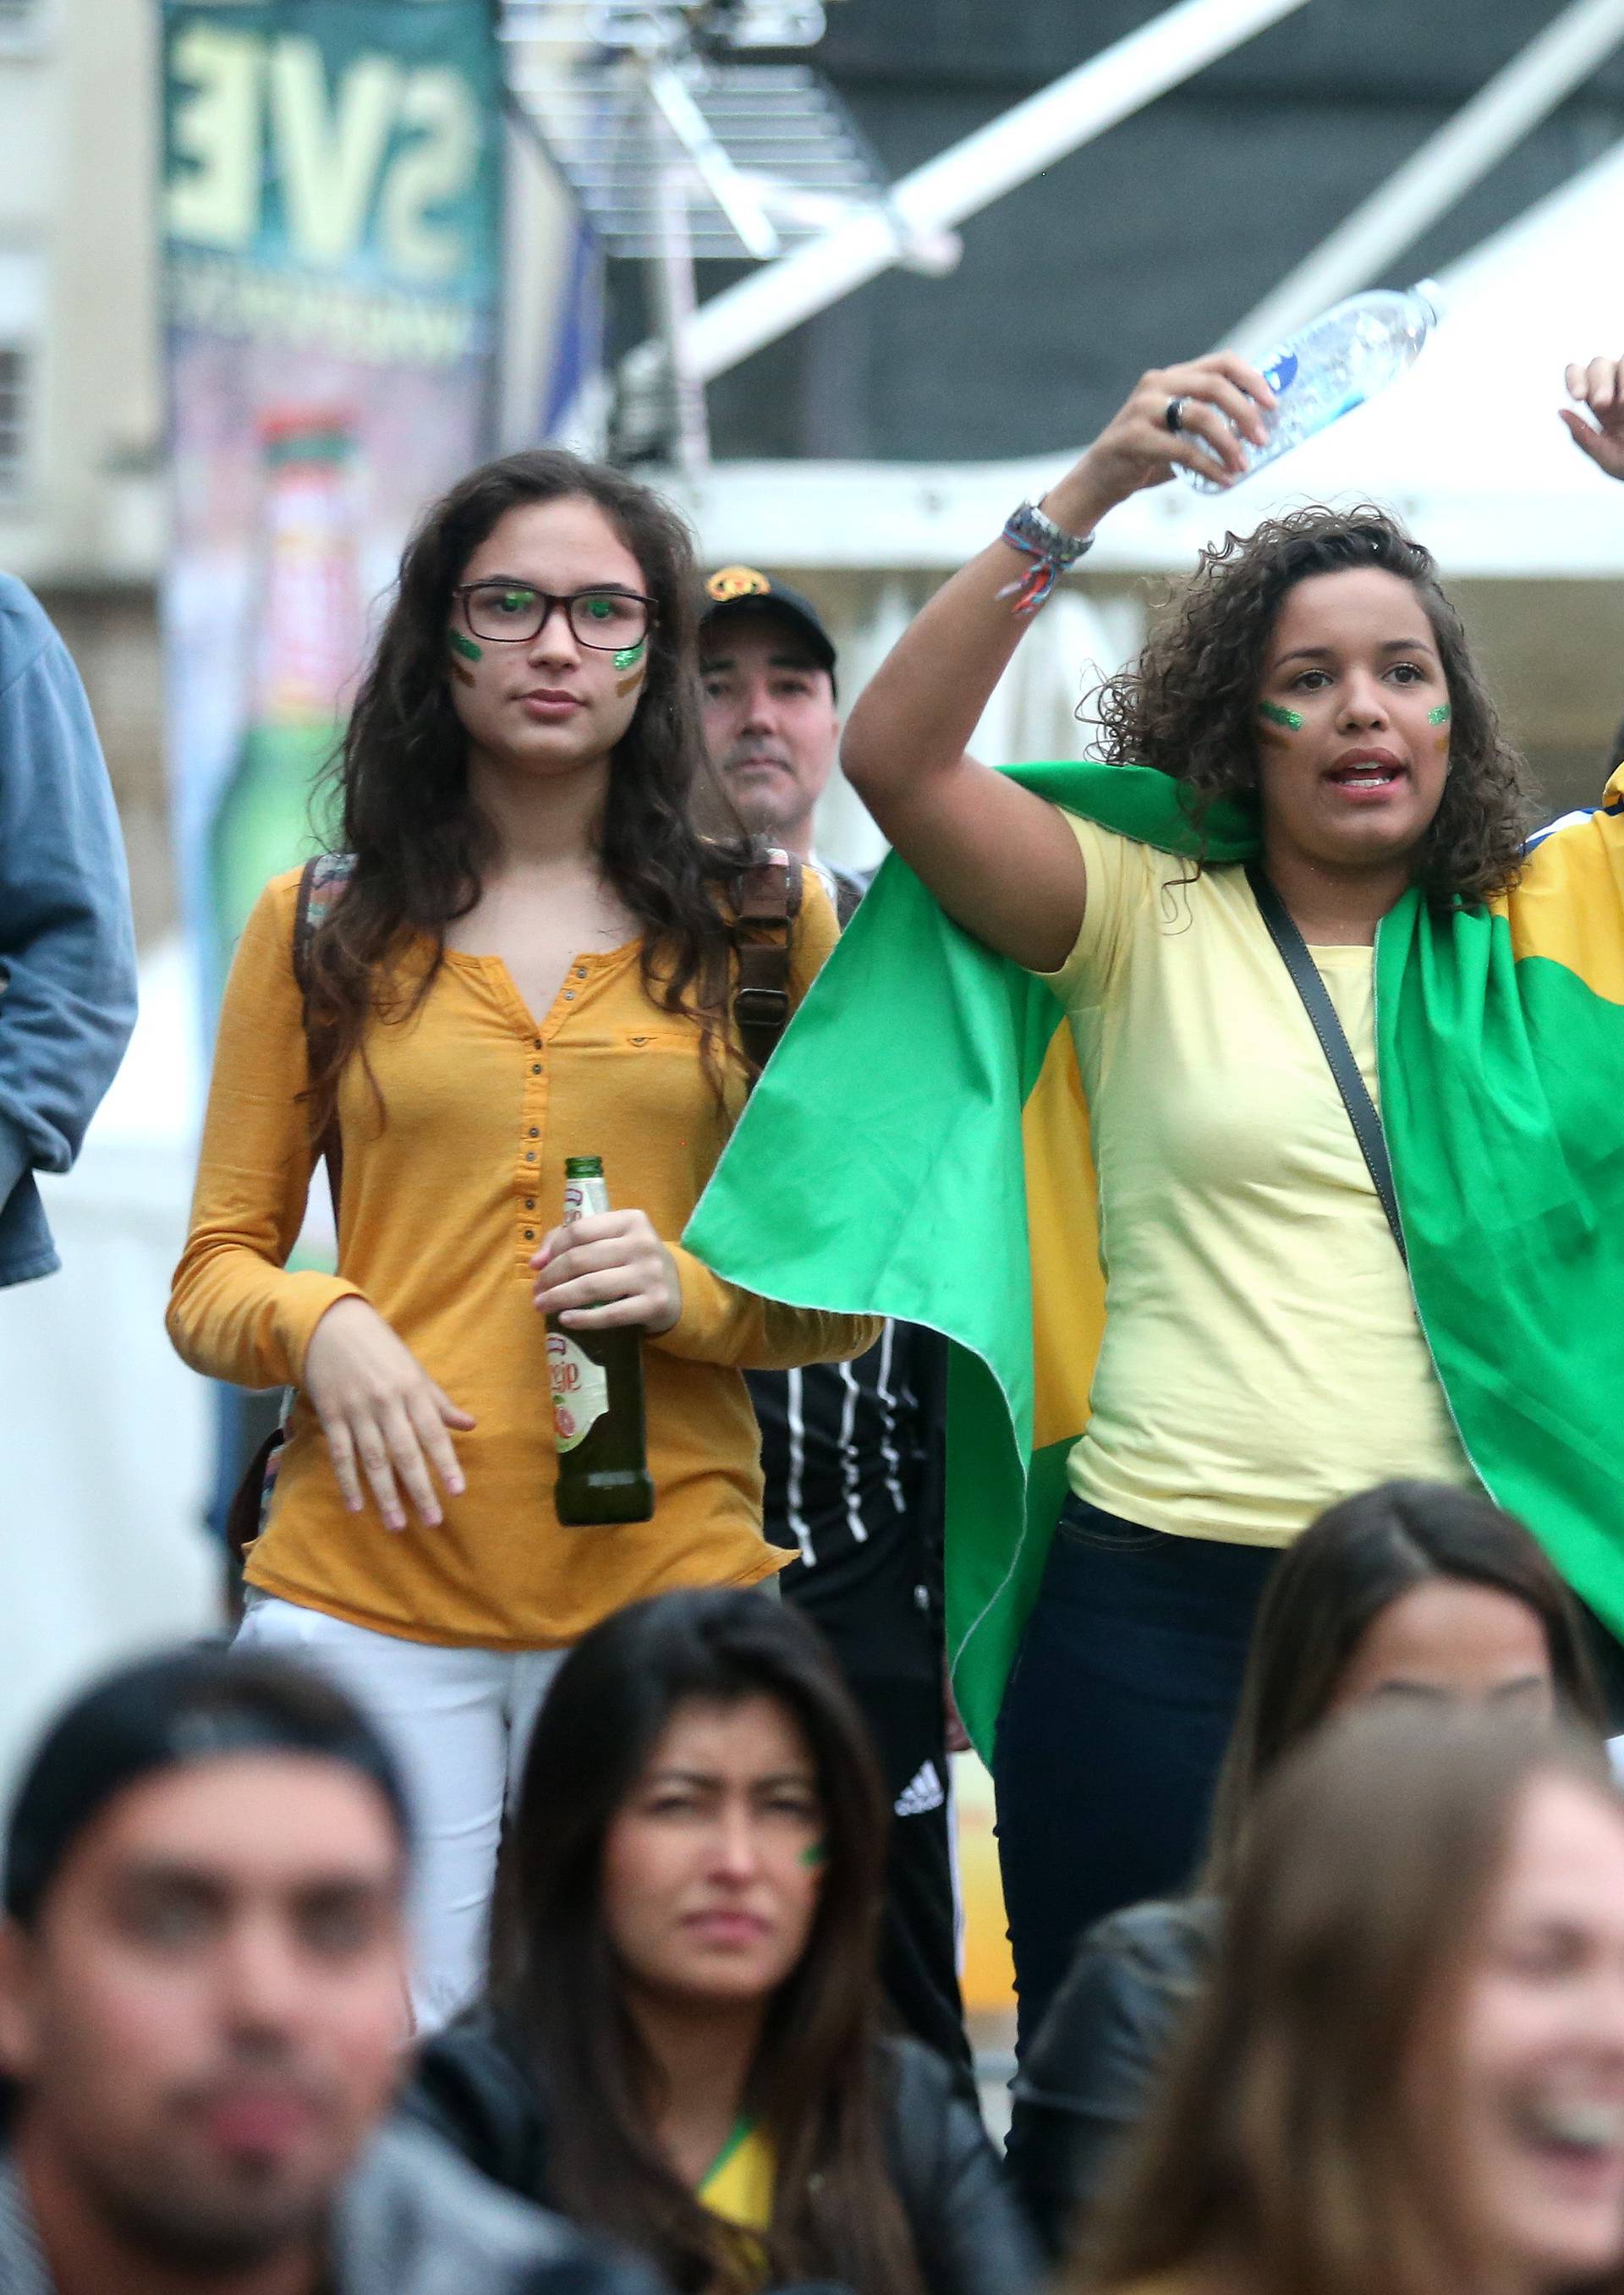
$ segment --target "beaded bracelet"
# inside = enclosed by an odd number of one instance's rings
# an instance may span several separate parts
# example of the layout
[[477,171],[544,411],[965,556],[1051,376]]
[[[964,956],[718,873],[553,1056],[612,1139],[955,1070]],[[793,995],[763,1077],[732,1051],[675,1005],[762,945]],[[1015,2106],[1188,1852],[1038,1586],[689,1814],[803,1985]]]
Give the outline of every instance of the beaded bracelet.
[[1011,610],[1021,617],[1030,617],[1046,601],[1059,574],[1073,567],[1093,545],[1095,535],[1076,536],[1061,528],[1031,501],[1024,502],[1006,520],[1001,539],[1036,561],[1024,575],[1001,587],[995,595],[1014,600]]

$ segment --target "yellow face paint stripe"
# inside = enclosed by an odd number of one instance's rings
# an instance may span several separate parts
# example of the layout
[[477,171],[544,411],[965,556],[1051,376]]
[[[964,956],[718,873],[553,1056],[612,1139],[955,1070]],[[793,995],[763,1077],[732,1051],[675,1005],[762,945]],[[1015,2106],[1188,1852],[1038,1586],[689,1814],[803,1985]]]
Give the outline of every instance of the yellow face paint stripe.
[[630,674],[617,681],[616,690],[617,697],[624,698],[635,690],[644,681],[647,666],[646,653],[647,635],[633,645],[616,650],[612,656],[613,666],[616,670],[630,671]]

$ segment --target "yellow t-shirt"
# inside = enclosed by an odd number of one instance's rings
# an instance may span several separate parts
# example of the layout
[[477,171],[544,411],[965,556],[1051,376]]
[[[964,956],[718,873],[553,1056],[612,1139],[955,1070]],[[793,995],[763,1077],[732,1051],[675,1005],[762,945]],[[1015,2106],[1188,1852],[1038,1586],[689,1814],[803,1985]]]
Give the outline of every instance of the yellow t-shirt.
[[698,2197],[713,2214],[744,2230],[763,2234],[771,2225],[777,2165],[772,2144],[755,2124],[741,2119],[698,2186]]
[[[337,1096],[344,1157],[337,1275],[287,1270],[314,1168],[306,1106],[306,1049],[291,951],[298,871],[269,884],[247,922],[222,1006],[190,1233],[175,1279],[167,1326],[179,1352],[200,1372],[253,1387],[298,1383],[318,1319],[340,1296],[366,1297],[477,1427],[453,1437],[468,1485],[436,1530],[386,1531],[374,1511],[347,1513],[313,1407],[297,1401],[266,1530],[251,1552],[247,1577],[266,1593],[409,1641],[510,1649],[565,1645],[624,1604],[679,1586],[754,1583],[777,1573],[786,1557],[762,1537],[759,1436],[742,1368],[788,1367],[861,1352],[878,1324],[766,1303],[718,1278],[677,1243],[745,1096],[735,1071],[722,1108],[703,1068],[698,1026],[661,1009],[642,986],[637,943],[576,958],[547,1012],[528,1012],[501,960],[453,951],[412,1017],[369,1024],[363,1047],[386,1108],[382,1127],[363,1063],[350,1062]],[[601,1153],[614,1205],[643,1209],[673,1253],[681,1283],[680,1320],[644,1348],[649,1467],[657,1496],[654,1520],[613,1527],[563,1528],[552,1500],[557,1463],[543,1319],[531,1305],[530,1254],[562,1214],[566,1155]],[[811,871],[791,943],[791,996],[797,1002],[838,935],[833,910]]]
[[[1474,1482],[1424,1342],[1409,1284],[1326,1060],[1239,867],[1215,868],[1184,885],[1185,862],[1067,814],[1086,861],[1086,921],[1065,967],[1048,977],[1066,1007],[1089,1103],[1108,1311],[1087,1426],[1068,1463],[1073,1491],[1106,1511],[1160,1531],[1258,1545],[1285,1544],[1326,1505],[1391,1475],[1419,1476],[1466,1486]],[[1311,950],[1373,1098],[1377,1098],[1373,950],[1359,945]]]

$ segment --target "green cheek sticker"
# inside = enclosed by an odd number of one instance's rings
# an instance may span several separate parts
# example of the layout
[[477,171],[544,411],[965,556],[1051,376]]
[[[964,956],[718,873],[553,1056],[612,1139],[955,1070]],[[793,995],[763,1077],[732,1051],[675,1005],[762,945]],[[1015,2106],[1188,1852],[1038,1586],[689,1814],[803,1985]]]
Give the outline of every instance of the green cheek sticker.
[[1286,730],[1296,731],[1302,730],[1304,721],[1301,714],[1292,709],[1264,700],[1258,705],[1260,715],[1269,723]]
[[616,651],[612,656],[613,666],[618,671],[624,671],[631,668],[641,659],[647,639],[641,639],[634,644]]
[[1448,724],[1451,722],[1452,714],[1451,706],[1448,703],[1441,703],[1429,712],[1427,723],[1433,726],[1440,726]]
[[449,632],[449,643],[453,650],[467,661],[477,662],[483,659],[483,649],[470,638],[454,629]]

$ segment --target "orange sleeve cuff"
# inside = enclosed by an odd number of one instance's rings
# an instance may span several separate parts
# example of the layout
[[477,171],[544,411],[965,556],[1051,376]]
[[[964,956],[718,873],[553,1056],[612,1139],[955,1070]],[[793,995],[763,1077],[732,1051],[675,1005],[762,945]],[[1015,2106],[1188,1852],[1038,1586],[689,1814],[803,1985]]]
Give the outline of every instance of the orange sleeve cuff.
[[813,1362],[848,1360],[863,1352],[877,1340],[884,1326],[880,1319],[841,1315],[768,1301],[723,1280],[681,1245],[670,1245],[681,1287],[681,1310],[675,1326],[650,1342],[680,1357],[742,1369],[788,1369]]

